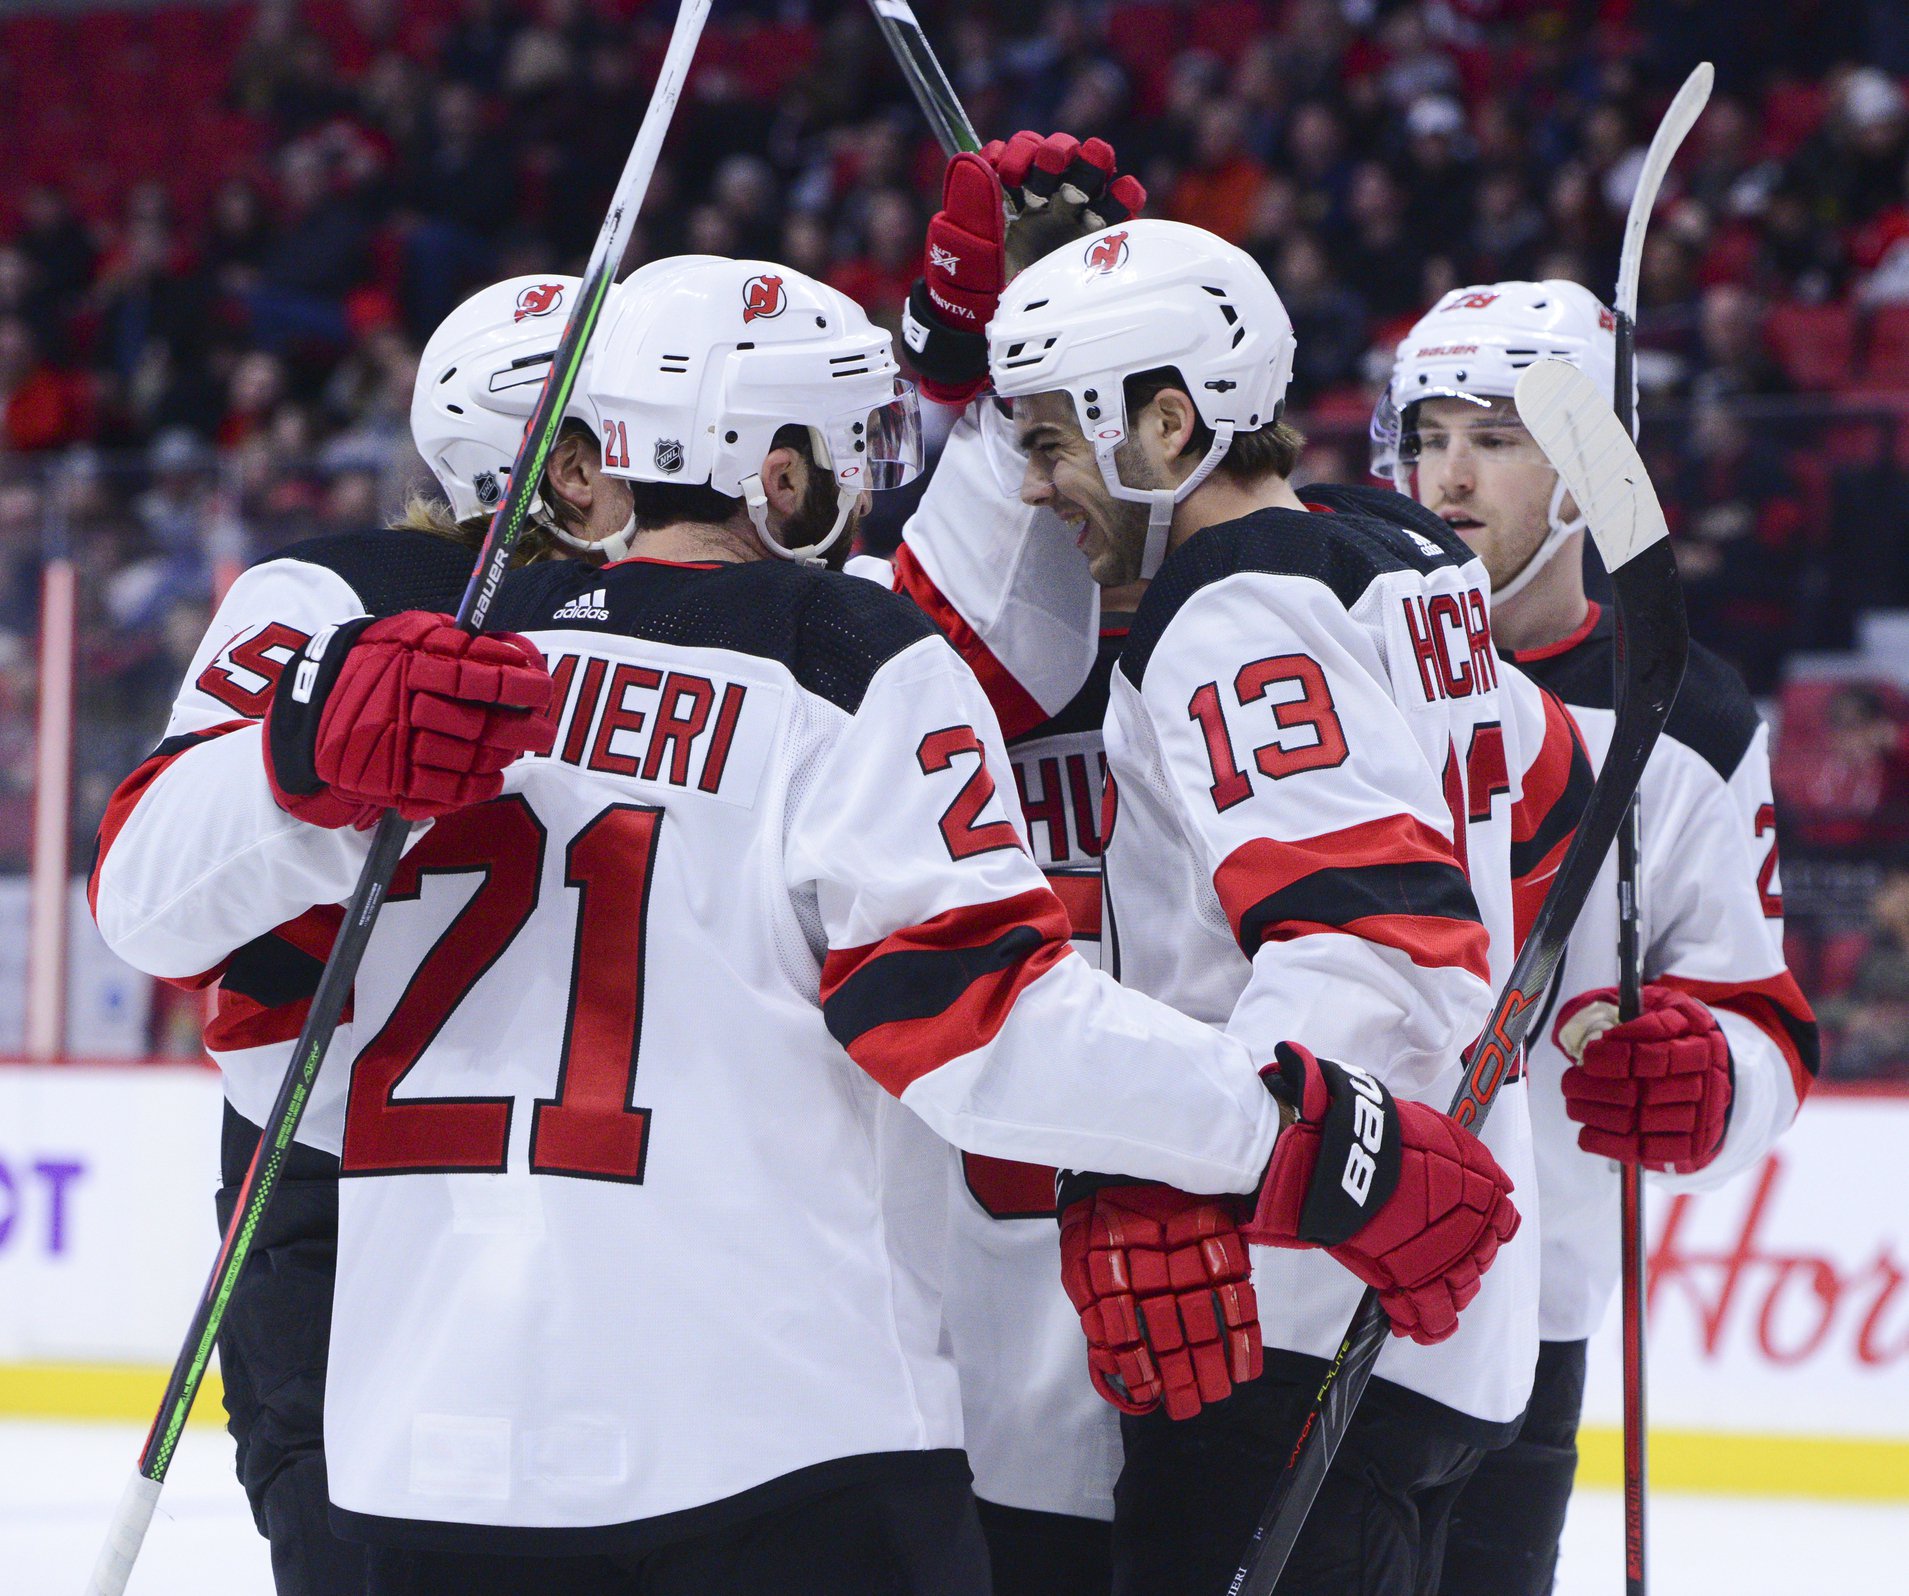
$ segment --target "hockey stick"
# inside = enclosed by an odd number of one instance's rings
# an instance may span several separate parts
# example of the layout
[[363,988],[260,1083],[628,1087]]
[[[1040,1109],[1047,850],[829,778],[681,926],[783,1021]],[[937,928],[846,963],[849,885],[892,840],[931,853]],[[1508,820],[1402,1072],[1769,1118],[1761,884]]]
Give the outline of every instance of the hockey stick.
[[[1518,413],[1583,510],[1613,582],[1617,610],[1627,630],[1626,675],[1606,759],[1570,846],[1484,1029],[1466,1055],[1466,1075],[1448,1111],[1463,1125],[1478,1130],[1516,1059],[1579,913],[1602,867],[1682,679],[1688,648],[1683,602],[1662,510],[1634,445],[1602,394],[1573,366],[1545,359],[1526,369],[1516,387]],[[1385,1344],[1390,1327],[1375,1292],[1368,1290],[1324,1376],[1227,1596],[1270,1596]]]
[[[1645,1596],[1645,1499],[1647,1487],[1647,1445],[1644,1203],[1642,1169],[1632,1162],[1619,1165],[1620,1195],[1621,1317],[1626,1596]],[[1707,61],[1694,68],[1668,107],[1648,149],[1630,205],[1621,250],[1614,309],[1616,347],[1614,413],[1627,435],[1635,435],[1635,325],[1643,244],[1660,189],[1671,162],[1706,105],[1715,73]],[[1641,834],[1640,804],[1634,796],[1617,839],[1619,1023],[1641,1014],[1642,966],[1638,875]],[[1620,703],[1625,682],[1626,631],[1620,619],[1614,661]]]
[[[233,1215],[132,1477],[124,1489],[87,1587],[88,1596],[121,1596],[139,1551],[188,1415],[199,1390],[231,1293],[249,1254],[367,946],[382,900],[411,828],[394,809],[381,819],[254,1157],[238,1192]],[[509,489],[488,530],[456,615],[457,623],[471,632],[481,631],[558,436],[584,354],[619,266],[712,1],[684,0],[651,100],[623,171],[511,471]]]
[[878,26],[945,155],[951,156],[961,151],[978,152],[982,144],[908,0],[868,0]]

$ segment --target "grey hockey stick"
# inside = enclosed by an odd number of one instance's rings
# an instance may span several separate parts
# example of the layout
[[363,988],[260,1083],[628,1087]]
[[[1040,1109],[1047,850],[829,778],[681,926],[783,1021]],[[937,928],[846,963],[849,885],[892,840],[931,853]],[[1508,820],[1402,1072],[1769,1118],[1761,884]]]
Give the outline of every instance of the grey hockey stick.
[[[1520,416],[1576,499],[1613,580],[1617,610],[1626,629],[1625,680],[1606,758],[1568,851],[1482,1032],[1466,1056],[1466,1074],[1448,1112],[1476,1132],[1511,1071],[1576,920],[1611,847],[1682,679],[1689,646],[1683,601],[1662,509],[1634,445],[1604,396],[1573,366],[1546,359],[1526,368],[1515,396]],[[1375,1292],[1367,1290],[1328,1368],[1227,1595],[1270,1596],[1387,1340],[1389,1325]]]
[[[1635,1164],[1619,1165],[1625,1553],[1627,1596],[1644,1596],[1646,1586],[1647,1400],[1644,1205],[1642,1170]],[[1715,73],[1707,61],[1694,68],[1668,107],[1649,146],[1627,216],[1614,303],[1616,352],[1614,411],[1626,434],[1635,433],[1635,327],[1643,245],[1656,201],[1671,162],[1706,105]],[[1642,963],[1638,877],[1641,830],[1640,804],[1633,798],[1617,840],[1619,1023],[1641,1014]],[[1614,665],[1620,704],[1625,680],[1626,630],[1620,620]]]
[[[177,1358],[133,1475],[122,1494],[86,1588],[88,1596],[122,1596],[188,1416],[201,1385],[233,1287],[244,1267],[353,983],[410,827],[395,810],[385,813],[373,834],[371,847],[250,1167],[239,1189],[233,1216]],[[509,489],[489,528],[456,616],[459,625],[480,632],[528,514],[578,377],[581,361],[616,275],[712,0],[684,0],[648,109],[622,173],[511,472]]]
[[982,144],[908,0],[868,0],[878,26],[946,156],[963,151],[978,152]]

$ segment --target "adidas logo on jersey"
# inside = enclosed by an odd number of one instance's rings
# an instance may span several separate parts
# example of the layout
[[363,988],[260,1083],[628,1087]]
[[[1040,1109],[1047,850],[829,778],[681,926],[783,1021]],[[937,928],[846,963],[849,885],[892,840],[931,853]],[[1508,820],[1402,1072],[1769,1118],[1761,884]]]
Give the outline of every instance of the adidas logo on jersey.
[[599,588],[590,593],[578,596],[557,609],[552,617],[554,621],[573,620],[595,620],[606,621],[610,618],[606,605],[606,589]]
[[1414,529],[1407,527],[1401,529],[1413,540],[1423,554],[1429,557],[1441,557],[1444,552],[1437,543]]

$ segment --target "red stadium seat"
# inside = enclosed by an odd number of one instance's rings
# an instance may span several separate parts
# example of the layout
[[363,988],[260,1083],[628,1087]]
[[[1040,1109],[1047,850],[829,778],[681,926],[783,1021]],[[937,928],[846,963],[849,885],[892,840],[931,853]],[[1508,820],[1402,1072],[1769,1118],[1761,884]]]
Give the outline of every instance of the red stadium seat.
[[1822,121],[1827,105],[1827,92],[1820,83],[1787,81],[1774,84],[1765,94],[1762,121],[1762,149],[1765,156],[1780,157],[1789,155],[1811,135]]
[[1855,376],[1855,324],[1852,310],[1846,305],[1812,305],[1781,303],[1770,308],[1765,323],[1765,336],[1780,367],[1797,387],[1813,391],[1831,391],[1849,386]]
[[1890,305],[1875,310],[1870,324],[1865,357],[1862,368],[1862,389],[1876,393],[1898,393],[1909,401],[1909,305]]

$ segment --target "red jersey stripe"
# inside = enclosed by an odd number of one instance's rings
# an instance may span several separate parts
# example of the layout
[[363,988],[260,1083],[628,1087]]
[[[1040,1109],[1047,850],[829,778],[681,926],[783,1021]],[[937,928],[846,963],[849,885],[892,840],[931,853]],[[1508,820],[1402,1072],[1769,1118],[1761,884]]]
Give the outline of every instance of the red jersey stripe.
[[1219,865],[1214,874],[1215,889],[1237,937],[1243,913],[1258,903],[1304,877],[1322,870],[1348,870],[1367,866],[1424,863],[1457,865],[1451,844],[1433,828],[1411,815],[1396,814],[1295,842],[1258,838],[1239,846]]
[[912,599],[973,671],[996,714],[1004,737],[1011,740],[1044,723],[1051,717],[1002,664],[939,590],[906,543],[897,548],[893,561],[896,590]]
[[851,1057],[888,1091],[898,1096],[914,1081],[952,1059],[983,1046],[999,1032],[1020,992],[1072,951],[1066,913],[1053,893],[1042,888],[999,901],[956,908],[865,947],[830,951],[823,965],[821,992],[826,1024]]
[[[97,919],[97,897],[100,871],[112,845],[149,787],[169,766],[191,748],[220,735],[258,723],[244,718],[220,723],[200,733],[168,739],[154,753],[123,779],[111,796],[98,829],[95,857],[87,888],[88,907]],[[190,987],[206,985],[215,972],[196,978],[183,978],[173,983]]]
[[1712,1008],[1733,1012],[1753,1023],[1773,1041],[1788,1064],[1799,1108],[1817,1075],[1820,1062],[1817,1025],[1811,1006],[1788,969],[1775,975],[1746,982],[1717,982],[1666,974],[1653,977],[1653,982],[1682,991]]

